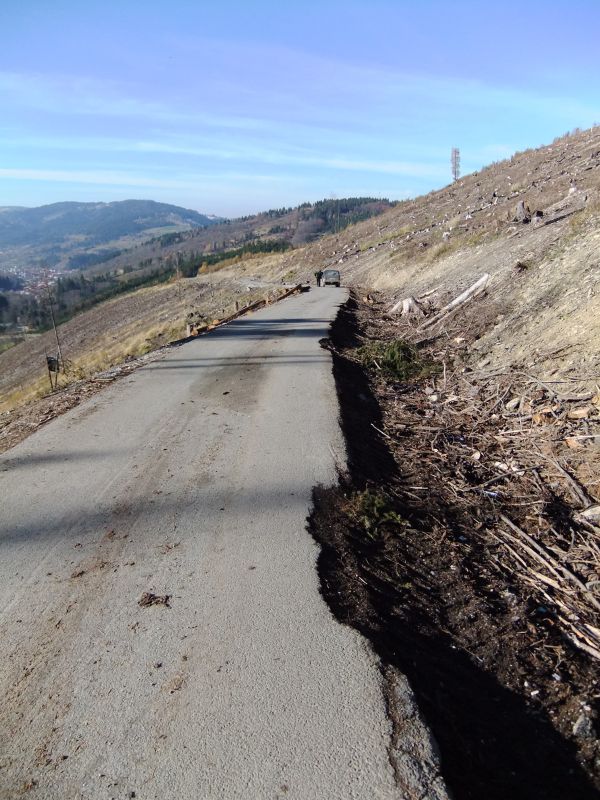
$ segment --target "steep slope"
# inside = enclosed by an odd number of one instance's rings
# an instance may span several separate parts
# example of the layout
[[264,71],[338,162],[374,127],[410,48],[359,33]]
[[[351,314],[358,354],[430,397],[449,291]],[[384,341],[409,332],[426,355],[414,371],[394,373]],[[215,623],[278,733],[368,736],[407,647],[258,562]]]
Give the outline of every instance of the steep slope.
[[[332,266],[340,269],[345,283],[383,291],[392,300],[434,291],[433,300],[439,306],[487,272],[491,277],[488,293],[498,304],[497,319],[489,320],[473,353],[509,364],[527,357],[545,374],[585,363],[589,375],[600,374],[600,275],[598,251],[600,236],[600,127],[564,137],[549,146],[517,154],[511,159],[491,166],[427,196],[403,203],[381,216],[324,239],[302,251],[284,255],[281,269],[296,271],[308,280],[316,269]],[[516,221],[520,202],[532,212],[530,222]],[[573,347],[561,354],[547,355],[567,344]]]
[[[600,784],[598,665],[600,661],[600,335],[600,132],[597,128],[561,139],[550,147],[525,153],[410,203],[311,252],[312,266],[335,265],[358,289],[336,323],[330,340],[351,467],[335,491],[316,491],[312,530],[322,547],[321,588],[337,618],[367,634],[383,662],[406,673],[440,747],[444,775],[455,798],[595,798]],[[485,293],[444,317],[435,313],[484,274],[490,275]],[[414,317],[391,311],[395,301],[413,296],[421,303]]]

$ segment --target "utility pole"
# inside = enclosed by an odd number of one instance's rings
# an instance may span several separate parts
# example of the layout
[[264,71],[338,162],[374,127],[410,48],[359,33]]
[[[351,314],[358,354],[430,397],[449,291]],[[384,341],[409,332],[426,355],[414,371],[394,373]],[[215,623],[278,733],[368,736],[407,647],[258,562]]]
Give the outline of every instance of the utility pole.
[[451,163],[453,180],[456,181],[460,178],[460,153],[459,148],[453,147],[451,151]]
[[[57,350],[56,357],[50,356],[46,353],[46,361],[51,388],[54,392],[58,387],[58,373],[65,372],[60,340],[56,323],[52,298],[49,276],[46,271],[44,275],[45,280],[46,298],[49,310],[56,342]],[[52,377],[54,372],[54,382]]]
[[50,312],[52,323],[57,345],[57,350],[58,362],[59,370],[64,373],[64,364],[58,332],[56,324],[52,300],[50,288],[51,287],[47,286],[47,296]]

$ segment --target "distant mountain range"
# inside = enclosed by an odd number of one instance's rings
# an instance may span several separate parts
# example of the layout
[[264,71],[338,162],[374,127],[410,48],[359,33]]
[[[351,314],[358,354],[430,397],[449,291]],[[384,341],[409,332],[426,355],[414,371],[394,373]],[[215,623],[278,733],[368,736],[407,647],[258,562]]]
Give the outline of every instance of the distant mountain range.
[[76,237],[77,246],[91,247],[159,228],[196,228],[209,226],[223,220],[218,217],[201,214],[193,210],[148,200],[126,200],[106,203],[93,203],[62,202],[33,208],[17,207],[0,207],[0,248],[5,247],[56,245],[64,243],[75,243],[72,239]]

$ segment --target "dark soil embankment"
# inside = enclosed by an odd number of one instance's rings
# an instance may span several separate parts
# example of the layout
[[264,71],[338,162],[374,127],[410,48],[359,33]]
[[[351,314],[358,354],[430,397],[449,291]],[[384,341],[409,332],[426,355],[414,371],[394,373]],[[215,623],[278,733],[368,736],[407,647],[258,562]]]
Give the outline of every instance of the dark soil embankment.
[[[350,469],[336,489],[317,489],[310,530],[322,547],[319,563],[322,593],[337,618],[366,635],[383,661],[407,675],[421,709],[440,746],[443,774],[456,799],[597,798],[599,754],[594,728],[598,712],[597,662],[569,643],[553,605],[511,565],[511,552],[519,557],[516,543],[509,552],[499,530],[503,515],[519,527],[531,529],[532,517],[551,522],[559,541],[573,533],[573,510],[542,472],[515,471],[508,480],[493,477],[500,471],[495,414],[475,424],[471,414],[431,410],[431,385],[441,386],[442,377],[432,379],[429,359],[436,356],[432,344],[419,351],[428,369],[401,383],[361,365],[364,342],[389,338],[398,329],[382,322],[380,308],[363,303],[355,296],[342,311],[332,330],[331,343]],[[452,378],[444,373],[445,393],[451,392]],[[485,303],[478,311],[485,318]]]

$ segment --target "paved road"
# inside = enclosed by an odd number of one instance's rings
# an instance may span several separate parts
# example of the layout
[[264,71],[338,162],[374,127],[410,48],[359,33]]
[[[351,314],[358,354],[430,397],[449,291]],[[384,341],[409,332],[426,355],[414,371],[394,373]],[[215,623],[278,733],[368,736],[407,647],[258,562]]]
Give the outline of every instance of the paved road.
[[[336,623],[319,595],[315,561],[318,550],[305,529],[314,484],[335,482],[335,458],[345,459],[329,354],[318,346],[346,293],[332,288],[297,296],[177,348],[58,419],[0,458],[0,797],[51,798],[193,800],[208,798],[384,799],[400,796],[388,754],[391,726],[386,716],[377,661],[357,633]],[[169,605],[139,606],[144,592],[169,596]]]

